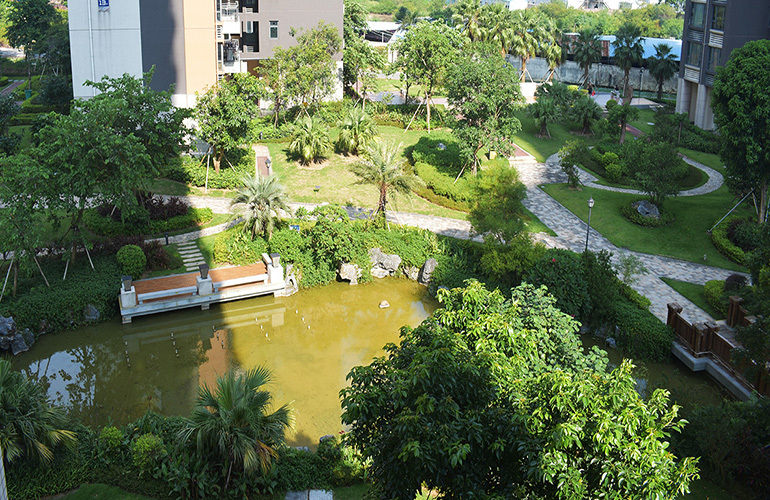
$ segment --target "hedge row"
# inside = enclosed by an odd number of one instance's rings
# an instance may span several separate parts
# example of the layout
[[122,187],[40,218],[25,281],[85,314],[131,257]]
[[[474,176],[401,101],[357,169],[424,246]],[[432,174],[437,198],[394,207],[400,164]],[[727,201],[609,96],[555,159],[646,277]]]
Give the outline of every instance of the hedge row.
[[424,181],[427,187],[437,195],[468,206],[473,202],[474,198],[470,182],[467,178],[461,177],[455,182],[453,178],[440,172],[435,166],[427,163],[419,162],[414,165],[415,174]]
[[[203,187],[206,185],[207,171],[206,161],[202,162],[197,158],[184,157],[180,161],[171,163],[166,168],[163,173],[163,177],[197,187]],[[254,175],[254,170],[253,159],[251,165],[235,165],[235,167],[222,167],[219,173],[215,172],[213,165],[209,165],[208,172],[208,188],[215,189],[237,189],[244,185],[242,179],[245,175]]]
[[743,250],[731,242],[727,235],[728,229],[733,221],[741,219],[741,216],[733,216],[725,219],[715,228],[711,231],[711,240],[717,250],[730,260],[741,265],[747,265],[747,255]]
[[96,209],[88,209],[84,215],[84,221],[88,228],[96,234],[111,237],[121,235],[149,235],[186,229],[208,223],[214,217],[211,208],[189,208],[187,215],[178,216],[165,220],[150,220],[147,225],[134,225],[115,221],[109,217],[100,216]]
[[633,355],[664,362],[669,358],[674,337],[673,330],[648,311],[630,303],[620,301],[615,304],[615,319],[616,323],[615,338],[625,351]]
[[623,216],[638,225],[646,227],[657,227],[666,226],[674,222],[675,218],[673,213],[664,209],[659,207],[660,216],[659,220],[653,217],[644,217],[635,209],[629,204],[621,205],[621,212]]

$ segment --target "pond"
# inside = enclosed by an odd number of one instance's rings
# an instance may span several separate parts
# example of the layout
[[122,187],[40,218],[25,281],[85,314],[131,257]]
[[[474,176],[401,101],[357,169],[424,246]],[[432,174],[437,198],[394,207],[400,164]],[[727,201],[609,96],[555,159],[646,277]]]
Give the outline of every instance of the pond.
[[[400,326],[416,326],[438,307],[424,287],[406,279],[386,279],[355,287],[342,282],[310,289],[286,298],[262,297],[217,305],[206,311],[193,309],[136,318],[132,324],[122,325],[118,319],[80,329],[41,337],[31,350],[13,359],[14,367],[42,382],[55,402],[66,407],[86,425],[124,424],[151,410],[168,415],[188,415],[200,384],[214,385],[217,376],[232,368],[247,369],[262,365],[271,369],[274,379],[270,386],[275,405],[290,404],[295,416],[294,432],[287,441],[294,446],[314,446],[320,436],[341,432],[339,391],[347,385],[346,376],[353,366],[368,364],[374,357],[382,355],[384,344],[398,341]],[[681,364],[641,363],[637,371],[639,389],[643,394],[658,386],[669,388],[675,401],[685,406],[718,403],[726,394],[704,373],[693,373]],[[611,363],[619,364],[622,354],[609,350]],[[601,345],[599,340],[584,336],[584,345]],[[377,307],[383,299],[391,304],[386,310]]]

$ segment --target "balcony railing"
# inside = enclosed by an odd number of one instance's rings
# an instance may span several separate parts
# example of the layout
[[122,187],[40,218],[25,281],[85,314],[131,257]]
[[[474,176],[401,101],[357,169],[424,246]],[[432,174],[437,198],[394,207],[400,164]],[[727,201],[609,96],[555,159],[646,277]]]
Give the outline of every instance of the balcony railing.
[[239,6],[237,2],[222,2],[220,9],[220,16],[217,18],[222,21],[236,21],[238,18],[238,12]]

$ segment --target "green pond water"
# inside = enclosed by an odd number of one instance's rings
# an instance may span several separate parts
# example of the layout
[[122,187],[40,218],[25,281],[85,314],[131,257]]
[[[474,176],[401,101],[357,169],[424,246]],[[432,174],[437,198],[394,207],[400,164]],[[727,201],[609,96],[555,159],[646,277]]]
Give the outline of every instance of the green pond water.
[[[121,426],[150,410],[169,415],[188,415],[200,384],[213,385],[217,376],[232,368],[249,369],[263,364],[272,370],[274,380],[269,387],[278,406],[289,402],[295,415],[294,431],[287,441],[293,446],[313,446],[321,436],[341,432],[339,391],[347,385],[345,377],[353,366],[369,364],[372,358],[383,354],[382,347],[388,342],[397,342],[400,326],[416,326],[436,309],[437,303],[429,297],[424,287],[405,279],[387,279],[355,287],[341,282],[306,290],[287,298],[262,297],[217,305],[206,311],[192,309],[135,318],[132,324],[121,325],[119,319],[80,329],[41,337],[31,350],[13,359],[14,366],[44,384],[55,403],[67,406],[72,413],[88,425],[99,426],[111,422]],[[726,396],[706,374],[694,374],[681,364],[649,363],[638,368],[639,386],[642,394],[656,387],[669,387],[675,400],[684,405],[716,403]],[[611,362],[620,363],[621,354],[609,351]],[[383,299],[391,304],[386,310],[377,307]],[[584,344],[600,342],[584,336]]]

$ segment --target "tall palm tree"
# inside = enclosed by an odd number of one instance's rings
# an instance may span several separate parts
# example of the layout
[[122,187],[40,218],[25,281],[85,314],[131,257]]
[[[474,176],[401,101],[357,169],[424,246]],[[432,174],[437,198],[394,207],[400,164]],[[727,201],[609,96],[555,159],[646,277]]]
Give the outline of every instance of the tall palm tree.
[[384,218],[386,207],[388,191],[404,194],[408,193],[413,185],[413,177],[405,171],[405,160],[400,157],[401,144],[396,145],[381,141],[377,141],[367,149],[364,159],[351,167],[352,172],[358,177],[361,184],[373,184],[379,188],[379,199],[376,215],[381,214]]
[[575,101],[568,111],[568,116],[573,120],[581,124],[582,126],[582,134],[586,135],[591,132],[592,125],[597,121],[602,118],[603,114],[601,108],[594,99],[587,95],[583,95]]
[[584,72],[583,79],[583,83],[587,84],[589,77],[589,72],[592,64],[599,62],[601,57],[601,44],[598,32],[592,29],[586,29],[579,32],[574,44],[573,58]]
[[616,34],[616,38],[612,43],[614,50],[614,59],[617,66],[624,70],[624,83],[623,87],[624,97],[628,99],[628,83],[630,70],[634,65],[643,63],[643,51],[641,31],[639,27],[630,23],[626,23],[619,28]]
[[350,108],[347,114],[339,124],[340,132],[337,141],[337,145],[340,151],[352,154],[357,155],[364,150],[377,134],[376,126],[372,118],[360,108]]
[[551,136],[547,126],[549,122],[556,120],[559,115],[559,108],[554,101],[546,97],[541,97],[535,102],[529,105],[528,110],[529,114],[534,118],[535,122],[540,128],[539,136],[551,138]]
[[564,62],[564,51],[558,41],[558,37],[554,35],[548,37],[541,48],[543,58],[548,62],[549,69],[546,80],[547,82],[551,82],[556,72],[556,69]]
[[673,53],[671,53],[671,48],[668,44],[662,43],[654,46],[656,52],[654,56],[650,56],[647,60],[647,64],[651,75],[658,81],[658,99],[662,99],[662,94],[664,81],[674,76],[677,72],[679,68],[679,62]]
[[184,428],[178,434],[183,443],[195,443],[199,455],[211,457],[213,463],[220,461],[227,473],[225,489],[227,489],[233,471],[252,474],[259,469],[266,475],[273,459],[277,456],[276,448],[283,444],[285,431],[292,425],[289,407],[285,405],[270,413],[272,395],[263,387],[273,379],[267,368],[259,367],[237,376],[231,371],[217,378],[215,392],[206,385],[199,387],[197,400]]
[[253,239],[258,236],[267,236],[268,240],[271,238],[274,227],[278,209],[289,210],[283,186],[279,184],[277,178],[273,175],[266,177],[255,174],[254,176],[246,175],[242,180],[244,184],[231,204],[235,217],[240,216],[244,218],[243,231],[249,233]]
[[481,10],[481,0],[461,0],[455,7],[456,12],[452,17],[453,25],[461,30],[464,35],[468,37],[470,41],[477,41],[484,38],[483,32],[484,30],[480,22]]
[[514,34],[512,41],[510,52],[521,59],[521,80],[523,83],[526,79],[527,70],[526,66],[529,59],[537,55],[541,44],[547,37],[548,33],[548,24],[545,19],[535,15],[529,14],[530,11],[523,11],[519,10],[513,14]]
[[2,453],[0,459],[10,463],[21,457],[28,457],[47,465],[51,463],[55,447],[59,445],[74,446],[77,440],[74,432],[64,429],[65,412],[59,407],[50,405],[45,389],[38,383],[13,370],[9,361],[0,359],[0,449]]
[[308,164],[318,161],[326,155],[331,148],[331,141],[329,135],[328,128],[318,116],[302,116],[296,120],[293,126],[293,139],[289,146],[290,153],[297,155],[303,164]]
[[495,4],[488,4],[482,7],[480,17],[480,23],[484,28],[481,34],[484,40],[499,48],[502,54],[505,54],[512,41],[514,34],[511,11],[502,4],[497,3]]

